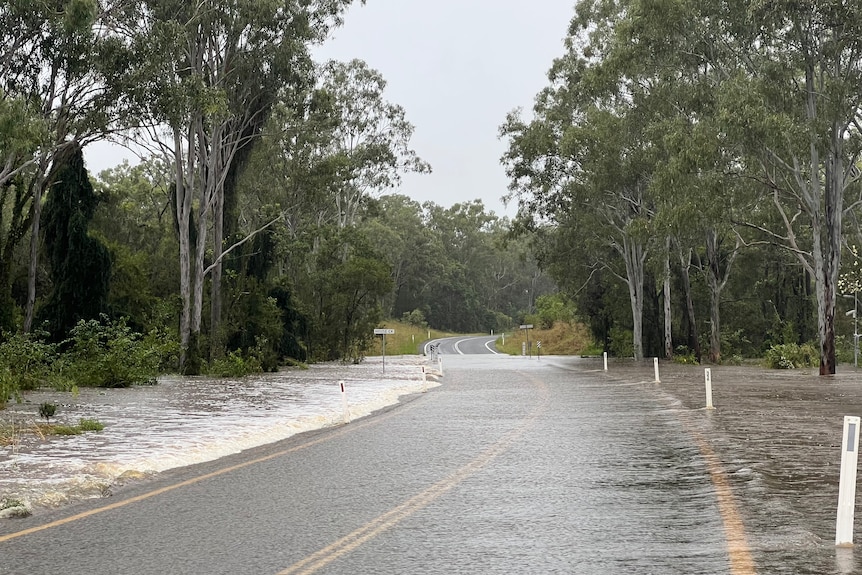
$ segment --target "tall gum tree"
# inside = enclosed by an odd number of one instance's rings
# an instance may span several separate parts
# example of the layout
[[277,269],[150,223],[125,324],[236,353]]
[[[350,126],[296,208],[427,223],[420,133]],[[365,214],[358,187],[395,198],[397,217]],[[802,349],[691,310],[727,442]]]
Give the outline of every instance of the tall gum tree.
[[820,344],[820,373],[825,376],[836,372],[835,317],[845,211],[858,206],[845,205],[845,195],[858,178],[858,170],[851,169],[857,162],[860,151],[859,113],[862,108],[862,93],[858,90],[862,77],[858,59],[862,46],[862,6],[844,2],[799,2],[771,1],[752,5],[749,12],[749,54],[741,61],[740,70],[728,84],[723,116],[748,153],[749,172],[761,181],[783,227],[766,229],[759,220],[746,223],[791,251],[814,279]]
[[[121,83],[115,81],[117,70],[124,68],[128,54],[114,38],[112,31],[115,13],[122,10],[123,1],[55,0],[44,2],[10,0],[0,5],[0,31],[4,47],[0,59],[0,201],[8,219],[4,222],[0,268],[0,289],[3,293],[4,308],[10,309],[8,296],[11,253],[30,234],[30,248],[27,297],[23,330],[30,330],[36,302],[36,277],[39,249],[41,210],[46,192],[48,174],[57,158],[62,156],[67,149],[85,145],[104,136],[113,126],[126,104]],[[0,313],[3,328],[11,328],[8,316]]]
[[[174,0],[152,0],[143,4],[136,16],[141,25],[137,41],[152,56],[151,69],[155,74],[145,97],[155,97],[151,111],[153,133],[174,166],[177,227],[180,238],[180,282],[183,307],[180,330],[183,363],[185,372],[197,372],[205,278],[210,272],[219,272],[222,258],[231,248],[224,249],[221,239],[225,183],[238,152],[260,134],[250,126],[260,126],[280,90],[288,85],[309,83],[312,67],[308,51],[310,45],[324,40],[332,26],[339,24],[342,12],[351,1],[325,0],[309,2],[297,0],[209,0],[191,4]],[[194,246],[190,239],[192,220],[195,226]]]
[[574,265],[589,270],[605,269],[626,284],[631,307],[634,355],[638,360],[643,357],[644,278],[652,241],[650,228],[655,208],[649,189],[652,170],[650,146],[644,117],[637,105],[643,87],[627,81],[602,65],[602,56],[612,49],[614,24],[621,16],[619,4],[610,2],[584,2],[579,4],[566,41],[567,54],[555,61],[549,73],[550,86],[537,96],[532,121],[525,123],[517,112],[510,114],[500,133],[509,139],[509,149],[502,159],[511,180],[510,190],[519,200],[519,219],[527,222],[567,228],[560,236],[569,238],[566,244],[558,244],[558,258],[571,251],[573,242],[591,246]]

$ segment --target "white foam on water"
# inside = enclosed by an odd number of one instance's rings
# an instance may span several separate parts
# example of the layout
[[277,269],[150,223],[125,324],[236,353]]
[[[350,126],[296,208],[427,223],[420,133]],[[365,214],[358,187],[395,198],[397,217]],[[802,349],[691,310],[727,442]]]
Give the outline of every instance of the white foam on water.
[[16,444],[0,448],[0,498],[21,499],[35,506],[55,506],[79,499],[105,496],[113,484],[175,468],[216,459],[293,436],[303,432],[343,424],[344,416],[340,381],[344,381],[351,421],[398,402],[399,397],[439,385],[433,381],[423,382],[421,368],[427,360],[420,356],[386,357],[385,374],[379,358],[370,358],[360,365],[327,364],[311,366],[308,370],[293,369],[241,379],[222,379],[165,377],[155,386],[113,390],[82,389],[78,396],[48,391],[26,393],[24,404],[11,404],[0,416],[0,421],[32,429],[38,417],[38,405],[45,400],[59,404],[56,422],[75,425],[81,418],[95,419],[105,425],[105,430],[73,436],[51,436],[43,438],[31,432],[18,434]]

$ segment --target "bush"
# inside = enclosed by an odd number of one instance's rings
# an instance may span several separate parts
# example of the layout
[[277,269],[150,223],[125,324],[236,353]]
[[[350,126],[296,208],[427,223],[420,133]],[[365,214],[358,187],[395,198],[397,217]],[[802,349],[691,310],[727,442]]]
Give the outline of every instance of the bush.
[[[52,367],[58,356],[57,346],[43,341],[47,334],[43,333],[36,334],[3,334],[0,346],[0,366],[6,370],[6,374],[12,381],[16,389],[25,390],[38,388],[51,380]],[[0,373],[0,388],[2,388],[4,375]]]
[[162,360],[159,352],[143,343],[140,335],[132,331],[123,320],[113,322],[102,316],[101,320],[80,321],[70,332],[70,337],[61,344],[67,351],[65,358],[65,374],[78,386],[109,387],[127,387],[134,385],[154,383]]
[[611,328],[609,335],[609,346],[610,355],[617,357],[632,357],[634,354],[633,332],[616,326]]
[[254,373],[259,373],[263,370],[259,359],[254,356],[245,357],[240,351],[232,351],[222,358],[215,360],[210,364],[208,374],[219,377],[242,377]]
[[813,345],[807,343],[802,345],[792,344],[784,344],[774,345],[766,352],[763,363],[765,367],[773,369],[792,369],[808,367],[814,367],[819,365],[819,353]]
[[696,365],[699,363],[693,351],[689,350],[687,346],[678,346],[674,351],[673,359],[674,363],[689,365]]

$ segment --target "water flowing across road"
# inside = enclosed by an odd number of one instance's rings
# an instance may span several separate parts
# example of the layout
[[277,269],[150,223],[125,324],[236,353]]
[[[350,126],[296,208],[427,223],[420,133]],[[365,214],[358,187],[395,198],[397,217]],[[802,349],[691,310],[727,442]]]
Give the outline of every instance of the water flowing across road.
[[[607,371],[599,359],[462,355],[446,356],[443,386],[355,424],[303,435],[206,464],[172,471],[117,491],[111,501],[92,500],[18,521],[0,522],[0,574],[47,573],[319,573],[329,575],[356,573],[594,573],[862,575],[859,553],[833,544],[843,415],[862,415],[861,376],[850,369],[826,379],[809,370],[778,372],[749,367],[716,366],[711,370],[715,410],[704,409],[704,368],[661,363],[661,381],[655,381],[652,362],[612,361]],[[0,493],[22,493],[42,506],[102,494],[135,473],[147,474],[232,453],[305,430],[338,425],[343,421],[339,380],[346,380],[353,419],[422,390],[421,357],[388,359],[384,377],[378,357],[358,366],[328,365],[243,380],[167,379],[155,388],[84,392],[60,408],[61,418],[95,417],[107,425],[105,431],[71,438],[25,436],[11,454],[0,451]],[[57,397],[42,391],[0,417],[34,418],[38,402]]]
[[[0,414],[0,425],[16,427],[12,443],[0,448],[0,498],[17,499],[36,508],[51,507],[81,499],[108,496],[113,486],[170,469],[211,460],[290,437],[295,434],[343,423],[345,415],[340,382],[344,382],[349,415],[352,420],[397,402],[401,395],[417,393],[438,383],[423,381],[422,366],[431,365],[421,356],[387,357],[385,367],[380,358],[370,358],[360,365],[330,364],[312,365],[308,370],[294,369],[239,379],[215,379],[203,377],[163,377],[157,385],[118,389],[82,389],[78,395],[48,391],[26,393],[23,404],[12,404]],[[106,426],[103,431],[71,436],[42,437],[35,430],[39,403],[46,401],[58,403],[56,422],[74,425],[82,418],[95,419]]]

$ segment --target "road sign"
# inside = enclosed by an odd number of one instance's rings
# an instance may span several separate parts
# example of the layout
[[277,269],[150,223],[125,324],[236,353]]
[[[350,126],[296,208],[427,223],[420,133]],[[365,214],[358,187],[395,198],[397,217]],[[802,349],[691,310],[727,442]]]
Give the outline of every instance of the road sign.
[[375,328],[374,330],[374,334],[377,335],[391,335],[395,333],[395,329],[387,328]]
[[532,329],[534,325],[530,324],[522,324],[521,326],[520,324],[520,329]]

